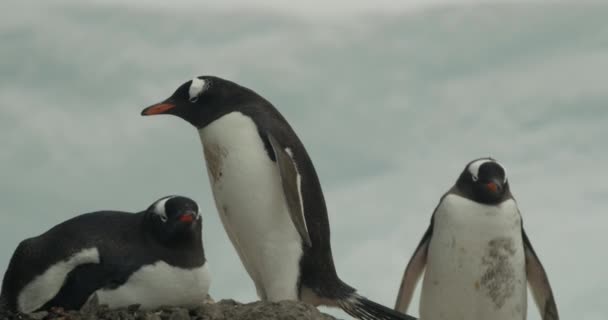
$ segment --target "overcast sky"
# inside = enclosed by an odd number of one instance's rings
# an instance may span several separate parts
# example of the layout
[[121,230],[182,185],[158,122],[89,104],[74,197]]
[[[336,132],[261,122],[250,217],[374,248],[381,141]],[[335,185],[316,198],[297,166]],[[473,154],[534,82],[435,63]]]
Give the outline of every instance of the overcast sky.
[[[428,224],[432,209],[470,159],[490,155],[503,162],[522,212],[525,228],[550,277],[562,319],[604,319],[608,318],[606,263],[608,184],[606,180],[608,121],[608,5],[547,1],[373,1],[314,1],[300,2],[231,0],[213,4],[191,0],[169,2],[157,0],[113,1],[38,1],[34,11],[30,2],[4,1],[0,13],[0,164],[0,274],[19,240],[35,235],[76,214],[103,209],[140,211],[162,195],[181,194],[197,199],[204,215],[204,243],[213,276],[211,294],[215,299],[232,298],[245,302],[256,300],[255,291],[224,231],[213,205],[197,133],[183,121],[172,117],[140,117],[141,109],[170,95],[178,85],[197,75],[210,74],[230,79],[257,91],[272,102],[290,122],[306,146],[319,174],[329,209],[334,257],[341,278],[375,301],[393,306],[403,269]],[[529,319],[540,319],[534,305],[530,302]],[[409,311],[418,316],[417,295]],[[323,309],[343,318],[344,313]]]

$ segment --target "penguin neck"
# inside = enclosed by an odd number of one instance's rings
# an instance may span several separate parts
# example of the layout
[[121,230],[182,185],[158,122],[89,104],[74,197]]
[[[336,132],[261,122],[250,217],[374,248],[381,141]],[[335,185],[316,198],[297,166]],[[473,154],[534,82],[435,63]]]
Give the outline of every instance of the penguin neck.
[[251,138],[259,138],[259,130],[255,121],[249,114],[238,111],[234,111],[225,114],[215,120],[204,127],[198,129],[200,140],[205,149],[209,149],[213,147],[220,147],[224,153],[228,149],[246,147],[251,143]]
[[193,229],[191,228],[187,230],[180,232],[175,232],[169,236],[169,238],[165,241],[167,246],[174,247],[172,246],[187,247],[194,247],[202,244],[202,238],[200,230],[201,230],[201,224],[200,220],[193,223],[195,224]]
[[491,206],[498,205],[506,201],[514,198],[511,192],[508,184],[505,184],[503,192],[498,198],[494,199],[490,199],[481,195],[475,190],[471,184],[464,183],[459,179],[457,182],[448,192],[449,193],[457,195],[480,204]]

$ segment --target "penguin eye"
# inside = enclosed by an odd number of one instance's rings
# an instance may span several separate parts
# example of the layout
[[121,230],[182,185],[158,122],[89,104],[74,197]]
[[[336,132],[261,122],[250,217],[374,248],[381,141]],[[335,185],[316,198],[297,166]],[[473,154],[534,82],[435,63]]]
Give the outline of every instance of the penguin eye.
[[166,222],[167,221],[167,217],[163,215],[161,215],[159,216],[162,222]]
[[192,103],[196,103],[199,99],[199,96],[196,96],[191,98],[188,100]]
[[472,179],[475,183],[476,182],[478,181],[478,177],[474,175],[472,175]]

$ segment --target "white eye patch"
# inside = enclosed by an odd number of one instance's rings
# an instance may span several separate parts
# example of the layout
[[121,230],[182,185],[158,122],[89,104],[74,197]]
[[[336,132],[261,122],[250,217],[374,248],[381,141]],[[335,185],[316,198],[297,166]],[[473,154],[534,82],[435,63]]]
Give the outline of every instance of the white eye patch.
[[475,161],[471,163],[468,167],[468,171],[469,171],[472,177],[473,181],[477,181],[479,178],[479,170],[482,165],[489,162],[493,162],[495,163],[503,169],[504,175],[504,179],[503,183],[507,182],[507,176],[506,169],[503,167],[497,162],[491,159],[487,158],[483,158]]
[[159,216],[162,221],[166,221],[167,219],[167,215],[165,211],[165,203],[170,199],[174,197],[172,196],[168,196],[157,201],[154,206],[153,212]]
[[191,83],[190,87],[189,88],[189,100],[195,102],[203,91],[205,90],[206,84],[205,80],[197,78],[194,78]]
[[468,169],[472,176],[475,181],[478,179],[479,169],[483,163],[492,162],[492,160],[488,159],[480,159],[478,160],[473,162],[469,165]]

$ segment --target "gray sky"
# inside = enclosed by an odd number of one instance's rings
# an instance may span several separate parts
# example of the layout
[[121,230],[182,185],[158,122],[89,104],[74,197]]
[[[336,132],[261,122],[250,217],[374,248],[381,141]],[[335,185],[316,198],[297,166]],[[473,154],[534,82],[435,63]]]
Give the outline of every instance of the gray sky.
[[[255,300],[255,291],[226,236],[214,208],[196,132],[183,121],[170,117],[139,117],[140,109],[171,94],[182,82],[204,73],[220,76],[250,87],[273,102],[291,123],[306,146],[319,173],[330,212],[334,258],[341,278],[374,300],[392,307],[405,264],[426,228],[437,201],[470,159],[491,154],[505,165],[529,235],[548,272],[563,319],[606,319],[608,312],[604,299],[608,284],[605,268],[608,258],[601,245],[606,243],[605,210],[608,204],[608,186],[605,175],[608,98],[606,87],[608,68],[608,5],[545,1],[531,2],[462,1],[402,2],[383,0],[371,8],[368,1],[314,1],[288,6],[279,1],[248,2],[231,0],[220,5],[180,1],[168,8],[163,1],[138,0],[127,3],[100,1],[83,4],[77,1],[36,2],[38,10],[31,10],[30,4],[12,0],[2,3],[10,10],[0,10],[0,156],[1,273],[17,243],[79,213],[103,209],[140,211],[162,195],[178,193],[197,199],[204,214],[204,243],[213,276],[211,293],[215,299],[232,298],[245,302]],[[530,301],[529,319],[539,319],[536,308]],[[416,296],[409,313],[418,315]]]

